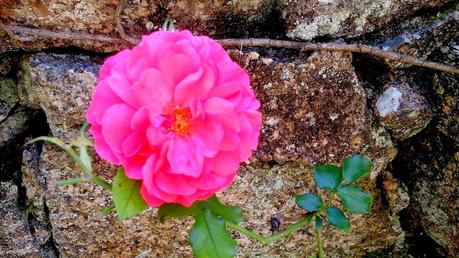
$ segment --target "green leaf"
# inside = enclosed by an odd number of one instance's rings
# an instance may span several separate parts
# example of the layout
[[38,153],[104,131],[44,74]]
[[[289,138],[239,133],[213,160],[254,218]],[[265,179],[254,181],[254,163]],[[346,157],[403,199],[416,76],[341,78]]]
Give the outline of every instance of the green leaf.
[[338,167],[333,165],[327,164],[323,164],[325,165],[315,165],[313,168],[314,179],[318,187],[322,189],[325,189],[333,191],[340,185],[342,177],[341,170],[342,169]]
[[195,216],[195,222],[191,230],[190,239],[191,244],[195,257],[200,258],[222,258],[233,257],[235,256],[237,247],[236,242],[226,230],[224,220],[217,217],[208,209],[198,210]]
[[360,188],[354,185],[346,185],[338,188],[337,193],[341,200],[345,208],[348,212],[361,214],[365,214],[369,212],[370,204],[371,206],[372,199],[369,193],[365,192]]
[[166,218],[175,218],[189,216],[195,214],[196,210],[201,206],[201,202],[195,202],[192,206],[188,207],[185,207],[179,204],[165,204],[159,207],[158,214],[158,216],[160,220],[160,222],[164,222]]
[[343,169],[342,167],[343,177],[343,181],[346,183],[351,183],[355,182],[361,178],[366,176],[369,174],[371,165],[371,161],[367,158],[360,155],[354,155],[345,159],[343,163]]
[[125,176],[123,169],[120,168],[117,174],[114,179],[112,189],[112,197],[116,211],[120,220],[123,220],[134,216],[141,213],[145,209],[148,207],[148,206],[142,198],[140,194],[140,181],[130,179]]
[[223,218],[225,220],[235,224],[239,224],[241,221],[243,217],[242,209],[238,207],[234,206],[228,206],[221,203],[216,196],[216,195],[211,196],[208,200],[204,202],[204,206],[209,209],[212,213]]
[[316,230],[320,230],[319,231],[322,229],[323,225],[322,219],[318,216],[317,215],[315,222],[315,226]]
[[350,226],[349,222],[342,211],[341,210],[333,206],[326,209],[326,213],[329,221],[332,225],[347,232],[351,231],[350,230]]
[[296,196],[295,199],[298,206],[309,212],[313,212],[318,210],[323,207],[323,202],[319,195],[315,194],[307,193],[305,194]]

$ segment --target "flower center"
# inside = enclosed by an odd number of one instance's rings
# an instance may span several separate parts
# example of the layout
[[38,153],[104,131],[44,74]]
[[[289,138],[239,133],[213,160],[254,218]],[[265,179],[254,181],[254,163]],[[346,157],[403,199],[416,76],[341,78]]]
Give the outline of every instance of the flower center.
[[170,115],[170,119],[172,120],[172,124],[169,129],[179,136],[185,136],[190,134],[191,130],[191,123],[190,125],[191,114],[189,108],[186,108],[176,107],[172,112]]

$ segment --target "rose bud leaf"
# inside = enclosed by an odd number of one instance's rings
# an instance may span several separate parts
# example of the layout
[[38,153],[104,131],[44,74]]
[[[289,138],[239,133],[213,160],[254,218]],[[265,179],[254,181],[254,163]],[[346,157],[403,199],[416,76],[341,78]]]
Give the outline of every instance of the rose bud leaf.
[[343,181],[346,183],[351,183],[355,182],[361,178],[366,176],[368,175],[370,171],[371,163],[369,159],[360,155],[354,155],[345,159],[343,163],[343,169],[342,167],[343,177]]
[[342,178],[341,168],[338,167],[333,165],[327,164],[323,164],[325,165],[315,165],[313,168],[314,180],[317,185],[319,188],[328,190],[333,191],[340,185]]
[[346,211],[351,213],[364,214],[368,214],[372,200],[371,195],[363,190],[357,186],[353,185],[345,185],[347,186],[342,186],[338,188],[337,193],[343,204]]
[[331,224],[339,229],[344,230],[342,231],[349,232],[350,230],[350,225],[348,220],[340,209],[337,208],[332,206],[332,207],[327,208],[326,211],[327,217],[330,223]]
[[318,210],[322,208],[323,204],[323,202],[319,195],[315,194],[307,193],[305,194],[296,196],[296,202],[298,206],[309,212],[313,212]]

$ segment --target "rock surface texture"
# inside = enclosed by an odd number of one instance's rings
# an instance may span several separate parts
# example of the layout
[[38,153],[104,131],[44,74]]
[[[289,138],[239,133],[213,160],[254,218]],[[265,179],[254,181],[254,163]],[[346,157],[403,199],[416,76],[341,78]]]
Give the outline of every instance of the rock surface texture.
[[[122,0],[98,1],[64,0],[60,1],[4,0],[0,5],[0,257],[192,257],[188,236],[193,220],[189,218],[158,222],[156,209],[149,209],[140,216],[119,223],[114,213],[104,218],[101,211],[112,202],[109,192],[97,186],[86,183],[76,186],[56,187],[56,181],[80,176],[80,172],[66,153],[51,145],[40,143],[23,146],[32,137],[49,134],[68,141],[76,136],[81,126],[96,83],[100,65],[108,54],[129,46],[143,34],[158,30],[167,16],[175,20],[176,27],[216,38],[274,38],[327,42],[360,43],[455,66],[459,59],[459,5],[451,0],[371,0],[357,1],[305,0],[225,0]],[[344,233],[326,224],[323,232],[325,248],[329,257],[455,257],[459,251],[459,176],[459,80],[458,76],[365,55],[346,52],[304,51],[273,48],[238,47],[227,51],[250,74],[253,88],[262,105],[263,123],[259,146],[251,159],[242,166],[234,183],[219,195],[223,203],[241,206],[245,214],[242,226],[266,236],[274,233],[269,222],[274,215],[280,219],[280,231],[306,215],[295,205],[294,195],[315,191],[311,165],[327,162],[339,165],[349,154],[360,153],[371,158],[373,162],[371,173],[360,185],[372,195],[374,202],[369,215],[350,215],[352,233]],[[315,254],[315,240],[311,225],[278,242],[262,245],[236,232],[231,232],[238,243],[238,257],[308,257]],[[109,181],[116,174],[116,168],[96,158],[93,169],[97,175]],[[422,234],[422,242],[415,238]]]
[[175,19],[177,28],[192,29],[197,33],[210,35],[214,37],[230,36],[239,37],[251,35],[271,35],[277,32],[273,25],[281,27],[277,4],[275,0],[235,1],[211,0],[143,1],[118,0],[112,1],[89,1],[67,0],[60,2],[36,1],[28,0],[20,1],[9,0],[0,3],[0,52],[17,49],[33,50],[47,48],[67,46],[75,46],[85,49],[101,52],[110,52],[130,45],[121,38],[117,24],[117,16],[120,25],[127,34],[137,38],[141,35],[160,28],[167,17]]
[[306,40],[310,40],[317,37],[355,37],[381,28],[402,18],[412,15],[417,12],[431,8],[437,7],[452,1],[446,0],[435,0],[431,1],[415,0],[365,0],[361,1],[357,0],[345,1],[315,0],[302,1],[282,0],[284,13],[286,18],[288,37]]
[[406,139],[414,135],[424,129],[430,121],[433,115],[433,113],[424,95],[417,86],[411,86],[406,82],[400,82],[394,81],[385,86],[385,90],[378,98],[376,102],[375,109],[376,114],[381,124],[391,131],[394,137],[400,140]]
[[[276,161],[289,164],[263,168],[248,166],[241,169],[239,177],[221,197],[229,203],[240,205],[247,213],[246,226],[264,234],[269,234],[269,217],[280,213],[286,226],[298,219],[303,213],[295,206],[292,196],[313,190],[310,166],[314,161],[323,162],[328,161],[338,163],[350,153],[363,149],[375,162],[372,177],[366,188],[372,192],[376,200],[371,216],[353,216],[354,234],[341,234],[330,228],[326,231],[328,250],[332,253],[353,255],[386,247],[398,242],[402,230],[392,221],[390,212],[382,208],[379,191],[375,185],[375,177],[395,155],[396,151],[388,135],[382,127],[372,129],[366,103],[365,94],[356,77],[351,64],[351,56],[346,53],[314,53],[304,64],[284,63],[260,57],[258,53],[252,52],[247,54],[236,51],[231,54],[250,71],[256,93],[263,103],[264,125],[260,147],[252,161]],[[175,221],[160,224],[155,217],[155,210],[150,210],[140,217],[118,224],[115,217],[102,218],[100,214],[104,206],[111,202],[107,192],[92,185],[58,188],[54,185],[56,180],[73,177],[79,174],[72,161],[63,152],[47,145],[41,152],[37,176],[44,177],[47,184],[44,190],[35,183],[39,179],[31,177],[27,169],[25,185],[34,192],[43,192],[37,197],[29,197],[40,206],[42,195],[49,209],[54,239],[61,255],[74,256],[82,252],[91,255],[136,255],[149,251],[154,257],[160,253],[172,256],[190,256],[190,250],[187,244],[187,233],[190,225],[181,228],[181,222]],[[79,113],[74,110],[84,110],[90,100],[81,96],[89,96],[95,85],[97,63],[91,63],[86,56],[53,55],[34,54],[23,61],[23,77],[30,78],[21,82],[26,96],[36,96],[33,100],[26,98],[29,102],[44,107],[52,133],[66,139],[73,137],[84,117],[84,112]],[[254,245],[250,240],[242,237],[240,252],[241,256],[270,255],[285,253],[299,256],[305,253],[312,253],[315,247],[311,232],[306,232],[280,242],[265,246]],[[113,177],[116,169],[98,162],[97,173],[107,178]],[[347,101],[348,108],[343,109],[343,102],[327,101],[338,97],[334,94]],[[335,144],[333,155],[326,155],[327,144]],[[309,93],[311,97],[298,99],[296,95]],[[314,151],[308,152],[301,148],[306,143]],[[67,83],[75,78],[82,78],[79,83]],[[369,220],[374,222],[370,228],[365,225]],[[342,123],[346,123],[352,130],[347,131]],[[291,135],[282,140],[278,135]],[[273,142],[277,149],[269,147]],[[271,81],[265,78],[280,78]],[[320,103],[329,103],[327,108]],[[24,167],[33,167],[25,162]],[[61,85],[67,85],[64,92]],[[304,241],[306,236],[311,241]],[[289,111],[293,116],[287,117]]]
[[7,257],[39,257],[40,253],[29,230],[29,228],[25,212],[20,210],[19,209],[17,204],[18,200],[18,190],[16,186],[10,183],[0,182],[0,215],[2,219],[0,221],[0,249],[2,252],[2,256]]

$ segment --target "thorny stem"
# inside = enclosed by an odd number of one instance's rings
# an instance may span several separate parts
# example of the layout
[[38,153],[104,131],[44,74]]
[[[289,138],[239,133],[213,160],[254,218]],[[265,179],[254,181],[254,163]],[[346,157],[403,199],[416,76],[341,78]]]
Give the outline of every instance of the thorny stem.
[[[234,230],[247,236],[259,242],[264,244],[276,241],[293,233],[309,223],[318,216],[320,216],[326,208],[328,208],[332,201],[334,197],[335,193],[333,191],[327,198],[322,208],[299,221],[293,224],[284,230],[280,232],[270,236],[266,237],[259,235],[252,231],[233,223],[226,221],[226,225]],[[317,254],[319,258],[325,257],[325,253],[324,251],[321,230],[316,228],[315,232],[318,252]]]
[[250,238],[251,238],[260,242],[264,244],[272,242],[279,240],[284,237],[289,235],[303,227],[305,225],[309,224],[311,220],[309,216],[299,221],[280,232],[270,236],[266,237],[257,234],[243,227],[237,225],[230,222],[226,221],[226,225],[234,230],[243,234]]

